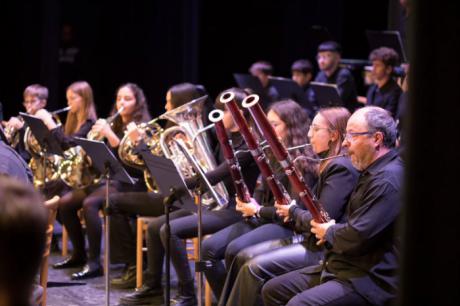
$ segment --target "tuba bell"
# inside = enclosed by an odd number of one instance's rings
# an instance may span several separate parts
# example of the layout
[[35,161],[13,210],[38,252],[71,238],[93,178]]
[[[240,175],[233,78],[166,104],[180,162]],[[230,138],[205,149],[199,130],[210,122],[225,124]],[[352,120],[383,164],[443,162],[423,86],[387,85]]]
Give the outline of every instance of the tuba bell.
[[[135,148],[136,144],[125,134],[119,144],[118,153],[120,158],[125,165],[142,170],[143,170],[145,183],[149,191],[157,192],[158,190],[156,183],[145,165],[144,161],[140,155],[136,152]],[[164,129],[156,122],[160,119],[156,118],[146,123],[137,124],[137,127],[141,132],[143,142],[145,143],[151,154],[158,156],[164,155],[163,154],[160,144],[160,136]]]
[[[185,146],[188,151],[197,161],[204,173],[208,172],[216,168],[216,162],[209,146],[209,142],[204,131],[211,126],[204,127],[202,116],[204,106],[207,96],[203,96],[165,113],[158,118],[162,119],[166,119],[171,121],[177,125],[167,129],[161,134],[160,143],[163,152],[166,157],[172,160],[182,179],[190,178],[196,174],[193,166],[182,151]],[[221,182],[202,195],[202,204],[216,210],[226,207],[228,200],[228,193],[224,184]]]

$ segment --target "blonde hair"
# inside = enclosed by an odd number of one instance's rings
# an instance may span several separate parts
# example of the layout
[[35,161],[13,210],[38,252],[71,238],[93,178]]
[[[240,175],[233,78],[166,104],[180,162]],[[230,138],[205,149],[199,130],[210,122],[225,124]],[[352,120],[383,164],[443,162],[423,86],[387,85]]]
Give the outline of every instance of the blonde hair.
[[76,113],[69,113],[68,112],[64,130],[65,135],[71,135],[77,132],[83,123],[88,119],[96,120],[96,112],[94,104],[93,94],[91,86],[85,81],[79,81],[71,84],[67,89],[67,91],[71,91],[81,97],[83,101],[83,105],[81,109]]

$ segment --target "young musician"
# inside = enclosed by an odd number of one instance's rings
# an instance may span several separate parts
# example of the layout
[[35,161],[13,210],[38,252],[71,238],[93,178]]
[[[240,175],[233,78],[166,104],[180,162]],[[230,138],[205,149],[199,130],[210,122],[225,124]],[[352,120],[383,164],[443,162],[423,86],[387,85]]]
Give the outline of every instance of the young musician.
[[[80,81],[71,84],[67,89],[66,93],[67,103],[70,108],[64,127],[55,122],[52,115],[44,109],[39,110],[35,115],[42,120],[51,132],[58,140],[63,150],[76,146],[73,137],[85,137],[96,120],[96,113],[94,104],[92,88],[86,81]],[[57,269],[75,267],[84,264],[86,260],[85,243],[82,231],[80,220],[77,213],[86,194],[85,190],[77,191],[73,191],[61,181],[57,181],[46,185],[45,191],[48,195],[57,194],[61,195],[58,205],[60,219],[68,231],[73,248],[72,256],[61,262],[56,263],[53,267]]]
[[395,50],[386,47],[382,47],[372,51],[369,56],[369,60],[372,62],[372,76],[374,83],[369,89],[367,93],[367,105],[378,106],[387,110],[392,114],[394,118],[397,116],[398,104],[399,98],[402,92],[402,91],[393,76],[393,72],[399,61],[399,57]]
[[403,171],[403,165],[394,148],[396,137],[396,124],[387,111],[377,107],[366,107],[356,111],[348,121],[343,145],[347,148],[353,165],[361,173],[356,186],[348,202],[346,212],[346,222],[337,224],[335,220],[322,224],[311,221],[311,231],[318,240],[317,245],[328,244],[323,263],[317,266],[313,266],[291,272],[275,278],[265,284],[262,291],[264,305],[275,305],[388,305],[395,297],[398,284],[397,274],[398,246],[395,228],[401,202],[401,194]]
[[342,49],[338,43],[334,41],[327,41],[322,43],[318,46],[317,61],[320,71],[315,78],[315,82],[318,82],[332,84],[336,84],[338,88],[340,96],[344,105],[351,113],[358,107],[357,102],[357,97],[355,83],[354,79],[351,73],[348,69],[339,67]]
[[[26,87],[23,94],[23,105],[25,109],[27,114],[34,115],[38,110],[46,107],[48,96],[48,89],[40,84],[33,84]],[[26,150],[24,140],[23,142],[25,130],[24,122],[18,117],[11,117],[6,123],[2,122],[5,127],[5,131],[11,137],[10,142],[23,159],[28,162],[31,158],[30,153]]]
[[[197,215],[185,209],[180,209],[170,213],[171,239],[171,259],[179,280],[178,296],[174,298],[174,306],[196,305],[196,300],[193,277],[188,263],[187,254],[183,239],[197,237],[198,221]],[[149,304],[159,297],[163,297],[163,290],[161,284],[164,254],[164,246],[166,242],[165,217],[161,216],[152,221],[148,227],[147,243],[148,249],[148,267],[144,285],[140,290],[121,299],[120,305],[138,305],[144,303]],[[236,222],[240,219],[240,215],[235,209],[235,202],[231,196],[227,207],[219,210],[209,210],[203,209],[202,220],[202,229],[203,235],[214,233],[227,226]],[[235,191],[227,163],[223,158],[221,150],[218,146],[216,154],[220,163],[215,169],[207,172],[206,175],[212,186],[223,181],[230,195],[234,195]],[[250,152],[243,151],[238,157],[246,183],[251,193],[254,188],[258,171]],[[230,114],[227,111],[223,121],[235,150],[246,150],[246,146]],[[232,87],[231,91],[235,92],[236,100],[240,103],[246,96],[246,92]],[[193,189],[198,186],[198,180],[192,178],[187,180],[188,188]],[[222,103],[215,103],[216,107],[222,109]]]
[[[300,208],[301,202],[294,205],[276,205],[277,213],[280,217],[292,220],[296,233],[303,235],[294,239],[274,240],[250,246],[239,253],[237,257],[239,261],[246,261],[240,270],[233,286],[227,282],[225,286],[225,293],[221,297],[219,305],[257,305],[260,301],[260,290],[266,281],[276,276],[308,265],[317,264],[323,255],[324,247],[316,245],[316,239],[310,232],[310,222],[312,217],[309,211]],[[320,159],[318,181],[313,190],[316,197],[328,213],[330,217],[336,220],[342,220],[348,199],[358,179],[358,173],[353,167],[349,158],[343,156],[342,143],[347,121],[350,115],[347,109],[342,107],[320,109],[314,118],[309,130],[308,135],[313,151]]]
[[[122,276],[112,279],[111,284],[117,288],[134,288],[136,283],[136,239],[129,220],[138,216],[161,216],[164,212],[163,200],[165,196],[161,193],[147,192],[121,192],[110,195],[111,221],[111,263],[122,263],[126,265],[125,270]],[[202,94],[197,85],[186,83],[180,83],[169,88],[166,94],[166,99],[165,110],[170,111],[189,102],[202,96]],[[141,138],[141,136],[136,128],[128,127],[128,133]],[[165,128],[173,126],[173,122],[168,122]],[[142,149],[148,150],[147,147]],[[138,147],[142,147],[141,143]]]
[[[293,232],[291,227],[275,216],[274,200],[268,187],[263,179],[259,176],[259,185],[254,194],[254,198],[248,203],[242,202],[237,199],[237,210],[241,212],[244,217],[253,218],[252,220],[241,220],[237,223],[233,224],[214,234],[203,242],[203,258],[212,262],[213,267],[205,271],[207,279],[215,295],[219,297],[222,291],[227,273],[229,270],[228,281],[230,287],[237,274],[239,267],[234,261],[236,256],[242,249],[263,241],[291,237]],[[306,144],[309,124],[308,114],[295,102],[291,100],[285,100],[272,104],[269,108],[267,116],[277,135],[286,147],[296,146]],[[303,161],[298,163],[299,169],[304,175],[309,186],[313,186],[316,180],[316,165]],[[283,183],[287,185],[286,178],[282,175],[278,165],[273,161],[274,172]],[[290,153],[294,156],[300,155],[301,149]],[[220,260],[225,259],[225,267]]]
[[[148,109],[147,102],[142,89],[137,85],[133,83],[127,83],[122,85],[117,89],[116,100],[112,110],[113,121],[110,123],[103,119],[99,119],[92,128],[91,132],[97,134],[96,138],[106,139],[109,147],[113,150],[116,157],[119,144],[124,134],[125,129],[130,123],[134,123],[138,124],[150,120],[150,115]],[[103,186],[95,187],[89,189],[90,193],[86,197],[82,203],[83,213],[86,223],[86,229],[89,245],[89,257],[87,263],[80,272],[72,274],[72,279],[76,280],[81,279],[85,279],[102,275],[102,267],[100,262],[102,227],[99,212],[104,205],[106,193],[105,183]],[[109,194],[117,192],[136,191],[146,191],[146,187],[143,181],[143,173],[139,170],[127,166],[128,173],[133,177],[138,179],[136,184],[132,185],[118,181],[112,180],[109,189]],[[113,116],[117,113],[120,116]]]
[[270,83],[269,75],[270,77],[273,73],[273,68],[272,64],[266,61],[258,61],[253,63],[249,69],[250,74],[258,78],[261,84],[264,91],[263,99],[262,101],[264,110],[270,103],[277,101],[279,96],[278,93],[274,87]]
[[313,77],[313,69],[312,65],[309,60],[305,59],[299,59],[292,64],[291,68],[292,80],[296,82],[302,89],[304,93],[303,102],[305,102],[300,105],[303,107],[309,112],[309,116],[312,118],[317,110],[317,106],[315,100],[314,93],[310,86],[310,82],[312,81]]

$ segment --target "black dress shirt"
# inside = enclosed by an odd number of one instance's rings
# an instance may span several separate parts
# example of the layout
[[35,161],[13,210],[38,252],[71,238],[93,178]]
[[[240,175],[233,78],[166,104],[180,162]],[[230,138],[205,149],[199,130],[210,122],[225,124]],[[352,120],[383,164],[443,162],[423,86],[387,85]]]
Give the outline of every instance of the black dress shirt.
[[394,79],[390,78],[386,84],[380,88],[375,84],[371,86],[368,90],[367,95],[367,105],[377,106],[385,109],[389,111],[394,118],[397,114],[399,97],[400,97],[402,90]]
[[353,77],[351,73],[348,69],[344,68],[338,68],[332,75],[328,77],[323,71],[320,71],[314,80],[317,82],[332,84],[336,84],[338,88],[340,96],[343,102],[345,107],[352,113],[358,106],[357,101],[357,96],[355,82]]
[[398,265],[398,252],[397,239],[395,235],[395,225],[401,205],[401,195],[403,179],[403,164],[396,151],[392,150],[374,162],[361,173],[355,189],[351,195],[347,208],[347,222],[333,225],[327,230],[325,238],[333,246],[326,254],[322,276],[322,282],[334,278],[350,281],[355,290],[373,304],[382,305],[394,298],[398,282],[396,272]]

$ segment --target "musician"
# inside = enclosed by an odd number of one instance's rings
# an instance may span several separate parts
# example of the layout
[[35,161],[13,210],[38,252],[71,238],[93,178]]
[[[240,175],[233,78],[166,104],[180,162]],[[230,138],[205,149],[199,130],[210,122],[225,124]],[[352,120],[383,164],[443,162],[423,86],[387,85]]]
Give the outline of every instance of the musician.
[[[96,114],[93,97],[93,92],[90,84],[85,81],[79,81],[71,84],[67,89],[66,93],[67,103],[70,108],[66,119],[65,126],[58,124],[50,113],[44,109],[39,110],[35,115],[43,121],[50,131],[56,138],[64,151],[77,145],[72,138],[77,137],[85,137],[96,120]],[[84,190],[77,190],[73,191],[60,180],[59,181],[46,184],[44,192],[49,197],[55,194],[61,195],[58,205],[58,210],[59,216],[68,233],[73,247],[72,256],[53,265],[54,269],[59,269],[75,267],[82,265],[86,262],[85,241],[82,230],[80,220],[77,214],[83,200],[88,193]]]
[[[23,105],[25,109],[27,114],[34,115],[38,110],[46,107],[48,96],[48,89],[40,84],[33,84],[26,87],[23,93]],[[18,137],[18,141],[15,147],[16,150],[24,160],[28,162],[31,158],[30,153],[26,150],[24,140],[23,142],[25,130],[24,122],[18,117],[12,116],[4,125],[6,130],[10,130],[17,131],[10,136]],[[16,134],[18,136],[13,136]]]
[[394,69],[399,63],[399,57],[396,51],[390,48],[382,47],[372,51],[369,56],[369,59],[372,63],[372,71],[371,73],[374,84],[369,87],[367,94],[367,105],[378,106],[387,110],[395,117],[397,115],[398,103],[402,91],[393,76]]
[[[164,211],[163,201],[164,195],[160,193],[148,192],[120,192],[110,195],[111,221],[111,263],[121,263],[125,264],[124,274],[119,277],[112,279],[111,284],[117,288],[134,288],[136,283],[136,240],[133,229],[131,227],[131,219],[139,216],[150,216],[154,217],[162,215]],[[202,96],[205,90],[196,85],[189,83],[180,83],[169,88],[166,94],[166,99],[165,110],[170,111],[189,102]],[[142,132],[135,127],[129,125],[127,133],[135,141],[142,138]],[[138,148],[144,150],[148,150],[141,140],[139,140]],[[170,127],[174,124],[168,121],[165,127]]]
[[0,174],[5,174],[15,178],[25,183],[33,183],[33,175],[29,167],[22,157],[11,147],[9,146],[0,139],[0,161],[1,159],[0,168]]
[[[150,118],[146,99],[142,89],[137,85],[133,83],[127,83],[120,86],[117,90],[116,95],[116,99],[111,112],[113,120],[111,123],[104,119],[99,119],[94,125],[91,130],[99,138],[106,139],[108,145],[112,150],[116,156],[119,143],[127,126],[132,122],[137,124],[148,121]],[[83,208],[83,215],[86,222],[86,231],[89,245],[88,252],[89,256],[86,264],[80,272],[73,273],[71,277],[74,280],[86,279],[101,276],[103,271],[100,261],[102,228],[101,219],[98,213],[103,207],[107,190],[106,186],[103,182],[100,186],[93,186],[85,191],[87,195],[79,208]],[[109,187],[109,195],[116,192],[139,191],[146,191],[146,187],[143,181],[143,174],[140,170],[130,167],[126,167],[128,173],[137,180],[136,184],[132,185],[115,180],[111,180],[111,184]],[[80,191],[74,191],[75,194]]]
[[27,184],[14,178],[1,174],[0,179],[0,293],[0,305],[32,305],[34,286],[34,280],[38,272],[45,247],[46,232],[47,226],[47,214],[43,204],[43,200],[39,193],[34,190],[32,184]]
[[313,69],[312,65],[310,61],[306,59],[299,59],[292,64],[291,68],[292,80],[296,82],[302,89],[304,93],[303,102],[305,103],[298,103],[309,112],[309,115],[312,119],[317,109],[317,106],[315,100],[314,93],[310,86],[310,82],[312,81],[313,77]]
[[[214,234],[203,242],[203,259],[213,262],[213,267],[205,271],[207,279],[216,297],[220,297],[226,276],[226,269],[231,270],[228,277],[230,286],[237,274],[238,268],[233,266],[235,257],[241,250],[249,246],[266,240],[286,238],[293,235],[292,227],[284,225],[282,220],[275,218],[274,200],[265,181],[259,176],[259,185],[254,194],[254,199],[249,203],[240,202],[237,198],[237,208],[245,217],[254,218],[251,222],[242,219],[237,223],[231,225]],[[306,111],[298,104],[291,100],[284,100],[271,105],[267,114],[267,118],[274,128],[277,135],[286,147],[290,147],[304,144],[308,142],[307,136],[309,124],[309,119]],[[313,186],[316,180],[316,165],[304,161],[298,164],[307,181],[309,186]],[[280,180],[287,186],[287,180],[282,171],[275,161],[272,161],[272,167]],[[291,152],[294,157],[299,154],[300,150],[296,152]],[[225,270],[222,260],[225,259]]]
[[327,250],[322,265],[312,266],[279,276],[267,282],[264,286],[262,292],[265,305],[370,305],[388,305],[395,296],[398,284],[397,275],[398,246],[394,231],[400,207],[403,170],[402,162],[395,151],[396,127],[394,120],[387,111],[377,107],[366,107],[356,111],[349,119],[343,144],[348,150],[353,166],[362,173],[347,205],[346,222],[337,224],[335,220],[321,224],[311,221],[311,232],[317,237],[319,246],[327,242],[331,248]]
[[352,112],[358,107],[357,100],[356,88],[354,79],[351,73],[348,69],[339,67],[342,49],[338,43],[334,41],[327,41],[320,44],[317,51],[317,61],[320,71],[315,78],[315,82],[318,82],[332,84],[336,84],[338,88],[340,96],[344,106],[351,112]]
[[[187,254],[183,239],[197,237],[198,217],[190,211],[184,209],[180,209],[170,213],[171,241],[171,259],[178,277],[178,296],[174,298],[174,305],[178,306],[195,305],[196,301],[193,277],[188,263]],[[164,295],[161,286],[164,252],[164,247],[166,243],[165,218],[161,216],[152,221],[148,227],[147,243],[148,249],[148,268],[145,277],[145,283],[141,289],[119,300],[121,305],[138,305],[144,303],[151,303],[155,299]],[[202,220],[202,229],[203,235],[211,234],[223,228],[240,220],[240,215],[235,209],[235,201],[230,197],[227,207],[219,210],[203,209]],[[219,147],[218,146],[216,154],[219,165],[213,170],[207,172],[206,176],[212,185],[223,182],[231,196],[235,192],[228,166]],[[224,111],[223,123],[233,144],[235,150],[246,150],[246,146],[229,112],[224,110],[222,103],[218,102],[220,97],[226,90],[220,94],[216,100],[215,107]],[[237,156],[242,169],[243,176],[250,192],[253,191],[258,173],[258,169],[249,151],[245,151]],[[247,95],[242,89],[230,88],[235,94],[236,99],[240,104]],[[196,178],[187,179],[188,189],[194,189],[199,183]]]
[[[310,222],[312,218],[310,212],[301,208],[301,203],[287,205],[276,205],[278,215],[283,218],[292,220],[296,233],[301,234],[293,239],[272,240],[251,246],[238,253],[237,261],[246,261],[239,272],[232,289],[232,285],[228,283],[229,278],[224,286],[225,290],[219,302],[220,305],[257,305],[260,301],[260,290],[266,281],[276,276],[308,265],[317,264],[322,257],[324,250],[324,246],[316,246],[316,238],[310,232]],[[346,126],[350,114],[346,108],[342,107],[320,109],[313,121],[308,132],[308,136],[314,152],[320,158],[318,182],[313,189],[317,199],[328,213],[330,217],[336,220],[343,220],[346,205],[350,195],[356,184],[358,177],[358,172],[353,167],[349,158],[343,156],[342,144]]]
[[250,66],[249,70],[250,74],[258,78],[261,84],[264,91],[263,94],[262,105],[265,110],[269,104],[276,101],[279,97],[278,93],[274,87],[270,83],[269,75],[270,77],[273,73],[273,67],[271,63],[266,61],[257,61]]

